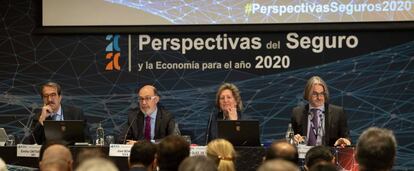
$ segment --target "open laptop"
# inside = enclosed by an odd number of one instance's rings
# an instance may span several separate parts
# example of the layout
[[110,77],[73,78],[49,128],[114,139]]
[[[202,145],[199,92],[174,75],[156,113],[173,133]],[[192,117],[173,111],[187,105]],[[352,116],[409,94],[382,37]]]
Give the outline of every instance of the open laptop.
[[219,138],[223,138],[227,140],[233,144],[235,146],[261,146],[260,140],[259,121],[257,120],[218,120],[217,123],[218,136]]
[[8,139],[7,133],[6,132],[4,128],[0,128],[0,146],[5,146],[6,142]]
[[58,140],[62,141],[67,144],[72,145],[76,142],[85,142],[85,137],[84,132],[85,124],[83,120],[73,120],[55,121],[48,120],[44,121],[44,130],[45,136],[47,141],[54,140]]

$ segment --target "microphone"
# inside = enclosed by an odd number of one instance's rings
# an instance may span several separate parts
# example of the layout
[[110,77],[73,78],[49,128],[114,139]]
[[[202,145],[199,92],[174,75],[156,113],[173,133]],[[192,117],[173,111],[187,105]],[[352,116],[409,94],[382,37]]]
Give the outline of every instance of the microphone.
[[125,144],[127,136],[129,132],[129,130],[132,126],[134,122],[135,122],[138,117],[139,111],[138,113],[128,127],[126,132],[124,136],[123,144]]
[[211,129],[210,131],[211,127],[212,119],[213,115],[215,112],[214,111],[216,110],[212,109],[214,110],[210,113],[209,117],[209,121],[208,122],[206,135],[205,144],[208,144],[210,133]]
[[[34,142],[36,143],[34,144],[38,144],[34,135],[33,136],[33,132],[30,128],[33,123],[33,122],[32,118],[29,122],[30,122],[29,127],[24,124],[19,120],[18,120],[16,116],[13,117],[15,117],[15,121],[16,119],[21,126],[22,124],[25,133],[28,132],[30,133],[31,137],[32,137]],[[26,134],[20,142],[21,143],[24,141],[27,136],[26,137]]]

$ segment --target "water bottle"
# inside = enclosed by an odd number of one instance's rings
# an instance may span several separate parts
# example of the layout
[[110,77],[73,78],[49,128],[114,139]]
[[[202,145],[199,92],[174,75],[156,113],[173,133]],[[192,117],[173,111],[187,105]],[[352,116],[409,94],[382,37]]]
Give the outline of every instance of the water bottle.
[[180,130],[179,129],[178,123],[175,123],[175,127],[174,130],[175,134],[180,136],[181,134]]
[[104,130],[101,124],[102,123],[99,123],[97,128],[96,131],[96,143],[94,144],[102,146],[104,145]]
[[290,124],[289,122],[288,128],[286,132],[286,133],[285,137],[287,142],[294,145],[295,144],[294,141],[294,132],[292,126],[291,122]]

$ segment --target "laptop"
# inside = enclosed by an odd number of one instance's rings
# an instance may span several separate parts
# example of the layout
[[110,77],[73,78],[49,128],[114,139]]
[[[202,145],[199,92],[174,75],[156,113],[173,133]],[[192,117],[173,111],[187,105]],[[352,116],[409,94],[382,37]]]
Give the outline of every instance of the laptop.
[[44,130],[45,136],[47,141],[55,140],[62,141],[66,144],[71,145],[75,144],[77,142],[85,142],[85,137],[84,132],[85,124],[83,120],[73,120],[55,121],[48,120],[44,121]]
[[259,121],[257,120],[218,120],[217,123],[218,136],[219,138],[223,138],[227,140],[233,144],[233,146],[261,146],[260,140]]
[[7,133],[6,132],[4,128],[0,128],[0,146],[5,146],[6,142],[8,139]]

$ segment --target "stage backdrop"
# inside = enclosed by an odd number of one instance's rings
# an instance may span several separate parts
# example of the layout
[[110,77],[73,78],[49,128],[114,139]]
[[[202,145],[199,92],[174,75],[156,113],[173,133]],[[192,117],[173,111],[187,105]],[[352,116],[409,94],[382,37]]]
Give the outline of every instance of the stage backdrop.
[[174,33],[152,34],[141,33],[129,34],[63,35],[32,34],[38,25],[37,20],[40,8],[39,4],[31,1],[3,1],[0,5],[1,17],[0,40],[0,127],[6,128],[7,132],[18,136],[19,141],[23,141],[31,134],[28,128],[33,125],[34,109],[41,107],[40,87],[44,82],[53,81],[60,83],[63,89],[63,103],[81,107],[88,118],[92,135],[98,122],[102,122],[107,135],[118,135],[127,120],[126,110],[137,105],[136,89],[143,85],[152,84],[157,87],[161,96],[161,104],[174,115],[179,124],[183,134],[190,135],[194,143],[203,144],[209,115],[214,111],[215,94],[219,85],[225,82],[234,83],[239,87],[244,105],[243,115],[260,121],[262,143],[283,138],[289,122],[292,108],[297,105],[307,103],[302,99],[304,86],[308,78],[315,75],[321,76],[329,85],[330,103],[345,106],[352,140],[354,144],[362,131],[371,126],[383,127],[394,130],[398,143],[398,153],[396,169],[414,169],[414,146],[412,142],[414,109],[414,31],[405,30],[393,31],[323,31],[301,32],[297,31],[275,32],[260,32],[260,26],[255,33]]

